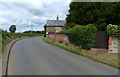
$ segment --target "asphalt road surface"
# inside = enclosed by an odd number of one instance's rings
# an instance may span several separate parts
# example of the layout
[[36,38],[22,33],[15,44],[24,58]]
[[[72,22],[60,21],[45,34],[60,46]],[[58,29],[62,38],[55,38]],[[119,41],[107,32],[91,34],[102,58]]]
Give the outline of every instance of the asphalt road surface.
[[23,39],[14,44],[14,45],[11,51],[10,60],[8,71],[8,75],[116,75],[118,74],[118,70],[105,65],[91,60],[81,56],[76,55],[72,53],[66,51],[57,47],[51,45],[47,43],[42,40],[42,37],[35,37],[33,38],[29,38]]

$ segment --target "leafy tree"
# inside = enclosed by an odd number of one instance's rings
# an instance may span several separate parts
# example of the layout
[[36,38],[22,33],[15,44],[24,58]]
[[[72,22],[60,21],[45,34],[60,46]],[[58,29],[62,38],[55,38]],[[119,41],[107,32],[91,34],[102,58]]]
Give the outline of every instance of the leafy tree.
[[12,25],[9,27],[9,31],[12,33],[15,33],[16,29],[16,25]]
[[69,27],[73,27],[77,24],[73,23],[69,22],[70,23],[66,23],[64,27],[65,29],[69,29]]
[[[81,25],[94,24],[95,24],[98,30],[106,30],[107,25],[110,24],[116,24],[116,25],[120,24],[120,2],[71,2],[69,6],[70,7],[69,12],[69,14],[67,14],[67,19],[66,17],[67,24],[72,23]],[[74,26],[68,25],[66,25],[68,29],[68,27],[72,27]]]

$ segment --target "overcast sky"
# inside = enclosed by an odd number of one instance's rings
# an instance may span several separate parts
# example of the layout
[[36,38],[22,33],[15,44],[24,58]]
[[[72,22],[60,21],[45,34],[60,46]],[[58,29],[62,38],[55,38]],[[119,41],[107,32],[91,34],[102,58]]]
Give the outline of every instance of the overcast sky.
[[9,26],[13,24],[17,26],[17,32],[22,32],[28,30],[30,30],[31,21],[33,25],[34,25],[33,30],[43,30],[43,26],[45,25],[47,20],[52,20],[56,19],[56,16],[59,15],[59,19],[64,20],[65,20],[66,16],[67,13],[68,15],[69,3],[72,1],[70,0],[47,0],[47,3],[46,0],[1,0],[0,5],[0,28],[1,28],[5,30],[9,31]]

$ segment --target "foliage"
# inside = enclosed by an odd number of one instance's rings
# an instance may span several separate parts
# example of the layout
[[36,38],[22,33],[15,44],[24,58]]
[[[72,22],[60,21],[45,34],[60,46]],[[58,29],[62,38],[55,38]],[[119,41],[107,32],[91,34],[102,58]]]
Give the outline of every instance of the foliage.
[[59,41],[59,43],[63,43],[63,41]]
[[10,33],[6,31],[2,30],[2,37],[1,36],[0,38],[2,38],[2,46],[3,52],[4,50],[4,49],[8,42],[9,43],[11,41],[16,39],[19,38],[31,37],[42,36],[44,34],[37,33],[33,33],[33,35],[30,34],[32,33]]
[[70,22],[68,23],[66,23],[64,27],[66,29],[68,29],[75,26],[77,24]]
[[99,32],[100,31],[106,31],[106,27],[108,25],[105,23],[99,23],[101,24],[97,24],[96,26]]
[[107,26],[107,33],[112,36],[117,37],[119,37],[120,35],[120,27],[118,25],[114,25],[110,24]]
[[100,62],[115,68],[120,69],[120,65],[118,64],[119,60],[118,56],[120,55],[116,53],[112,53],[98,52],[87,51],[83,50],[85,51],[81,50],[79,47],[72,45],[74,44],[69,43],[67,44],[63,42],[62,44],[53,40],[54,39],[47,38],[43,38],[44,42],[45,40],[46,42],[59,47],[64,49],[70,52],[78,55],[83,56],[87,58],[91,59],[95,61]]
[[2,38],[5,39],[8,37],[10,37],[10,35],[7,31],[3,31],[2,29]]
[[[32,31],[32,33],[37,33],[44,34],[44,31]],[[31,33],[30,29],[29,31],[25,31],[22,33]]]
[[[120,25],[120,9],[119,11],[120,7],[120,2],[71,2],[69,6],[70,7],[69,11],[69,15],[68,13],[66,20],[68,25],[68,22],[69,23],[73,23],[82,25],[93,24],[98,25],[96,26],[98,30],[106,30],[106,28],[109,23],[118,25],[119,23]],[[70,27],[74,27],[70,25],[69,25],[66,26]]]
[[74,27],[67,30],[63,30],[59,33],[63,33],[67,35],[68,35],[69,38],[71,43],[75,44],[75,45],[79,46],[84,49],[89,49],[93,47],[94,47],[95,42],[96,32],[97,30],[95,26],[91,24],[84,26],[78,25]]
[[16,25],[12,25],[9,27],[9,31],[12,33],[15,33],[16,29]]

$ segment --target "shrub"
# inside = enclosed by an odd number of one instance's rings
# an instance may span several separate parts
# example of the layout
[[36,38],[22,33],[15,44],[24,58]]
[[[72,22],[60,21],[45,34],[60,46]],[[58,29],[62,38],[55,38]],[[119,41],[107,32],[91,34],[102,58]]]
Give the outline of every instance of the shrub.
[[76,26],[67,30],[63,30],[59,33],[63,33],[66,34],[69,38],[71,43],[75,44],[75,45],[79,46],[84,49],[89,49],[93,47],[94,47],[96,34],[97,29],[94,25],[90,24],[85,26],[80,25],[76,25]]
[[111,36],[118,37],[120,36],[120,27],[118,25],[114,25],[110,24],[107,26],[107,34]]
[[63,43],[63,41],[59,41],[59,43]]
[[66,42],[65,45],[68,46],[70,44]]
[[5,38],[10,37],[9,33],[7,31],[3,31],[2,29],[2,39],[7,39]]

